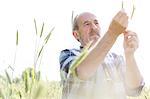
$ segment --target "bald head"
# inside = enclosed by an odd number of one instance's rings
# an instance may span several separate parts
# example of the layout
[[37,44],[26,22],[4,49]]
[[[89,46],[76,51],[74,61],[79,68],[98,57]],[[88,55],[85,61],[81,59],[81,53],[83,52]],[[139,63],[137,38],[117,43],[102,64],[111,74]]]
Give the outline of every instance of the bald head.
[[84,12],[80,14],[75,17],[73,21],[73,31],[80,29],[79,28],[78,24],[83,20],[87,20],[88,17],[91,16],[96,18],[97,17],[93,14],[89,12]]

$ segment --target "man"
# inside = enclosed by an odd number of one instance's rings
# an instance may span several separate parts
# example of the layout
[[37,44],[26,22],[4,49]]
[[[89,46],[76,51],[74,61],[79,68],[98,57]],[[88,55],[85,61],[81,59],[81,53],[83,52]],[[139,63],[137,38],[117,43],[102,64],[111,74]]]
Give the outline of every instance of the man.
[[[91,13],[87,12],[82,13],[74,19],[73,30],[73,35],[81,44],[80,50],[76,49],[67,49],[62,51],[60,57],[60,62],[61,76],[66,78],[64,79],[63,80],[63,99],[126,99],[126,95],[136,96],[139,95],[144,85],[142,76],[141,75],[136,62],[134,55],[135,52],[138,47],[138,39],[137,34],[131,31],[127,30],[128,22],[128,17],[126,13],[122,10],[120,10],[112,20],[107,32],[106,33],[103,38],[101,38],[100,31],[101,29],[98,21],[95,15]],[[124,34],[124,40],[123,47],[124,45],[125,62],[122,56],[118,56],[118,55],[114,53],[110,53],[109,51],[115,42],[117,38],[120,34]],[[89,43],[91,44],[89,49],[88,54],[85,58],[75,69],[76,76],[74,76],[70,73],[68,73],[70,69],[70,66],[73,62],[75,60],[79,57],[82,51]]]

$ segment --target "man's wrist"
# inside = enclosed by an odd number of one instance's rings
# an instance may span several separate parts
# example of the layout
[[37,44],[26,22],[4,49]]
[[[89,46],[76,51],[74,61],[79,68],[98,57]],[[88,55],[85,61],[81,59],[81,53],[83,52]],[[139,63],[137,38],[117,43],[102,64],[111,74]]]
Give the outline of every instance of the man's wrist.
[[127,27],[120,24],[118,21],[114,20],[113,20],[110,25],[108,31],[109,31],[113,34],[118,36],[123,33],[126,29]]
[[128,58],[133,58],[134,57],[134,53],[131,53],[125,52],[125,57]]
[[112,37],[116,38],[121,34],[116,33],[110,29],[108,29],[107,34],[108,34]]

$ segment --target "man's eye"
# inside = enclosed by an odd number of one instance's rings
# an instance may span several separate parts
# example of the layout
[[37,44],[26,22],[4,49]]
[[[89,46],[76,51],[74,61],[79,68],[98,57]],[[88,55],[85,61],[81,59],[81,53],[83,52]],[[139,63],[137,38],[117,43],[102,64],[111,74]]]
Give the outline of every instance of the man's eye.
[[97,21],[95,24],[99,24]]
[[87,25],[91,25],[88,23],[84,24]]

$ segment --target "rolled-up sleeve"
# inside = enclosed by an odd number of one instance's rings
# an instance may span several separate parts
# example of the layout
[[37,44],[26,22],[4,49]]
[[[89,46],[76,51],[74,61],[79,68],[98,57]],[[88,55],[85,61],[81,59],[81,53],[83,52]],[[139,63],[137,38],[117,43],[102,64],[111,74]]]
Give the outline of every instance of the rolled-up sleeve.
[[132,89],[131,89],[128,87],[126,87],[126,91],[128,96],[139,96],[140,95],[143,88],[145,84],[144,80],[142,80],[139,87]]
[[118,56],[116,57],[116,61],[121,77],[122,75],[122,79],[124,83],[126,92],[128,96],[139,96],[145,84],[144,80],[142,79],[141,83],[140,84],[137,88],[132,89],[128,87],[125,83],[125,78],[126,66],[123,56]]
[[69,70],[69,68],[71,64],[76,58],[80,53],[80,51],[75,49],[66,49],[62,51],[61,51],[59,59],[60,65],[60,67],[61,77],[65,78],[64,77],[66,78]]
[[66,50],[61,51],[61,53],[59,59],[60,65],[60,69],[66,71],[64,72],[68,72],[69,67],[72,62],[75,58],[76,57],[71,51],[66,49]]

